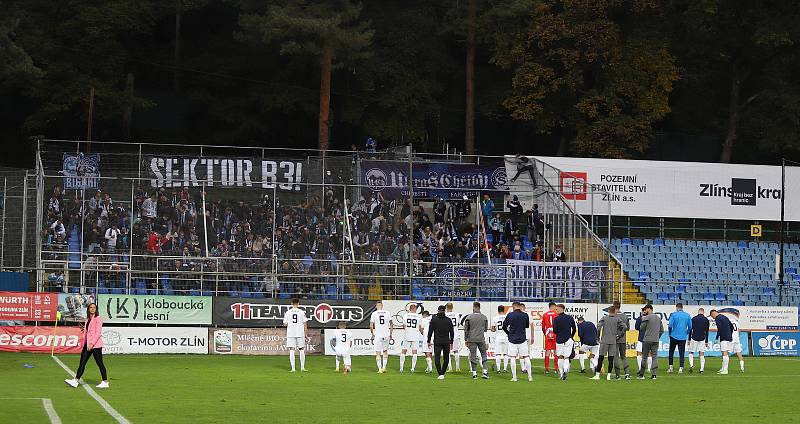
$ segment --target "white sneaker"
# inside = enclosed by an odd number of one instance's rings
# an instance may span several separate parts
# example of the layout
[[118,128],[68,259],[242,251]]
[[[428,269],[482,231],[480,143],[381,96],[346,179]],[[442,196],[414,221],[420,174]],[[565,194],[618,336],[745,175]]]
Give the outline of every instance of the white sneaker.
[[592,377],[589,379],[596,380],[600,380],[600,375],[601,374],[597,373]]
[[108,381],[103,381],[97,385],[96,384],[96,388],[109,388],[109,384]]
[[445,378],[445,376],[444,375],[440,375],[436,378],[439,380],[444,380]]
[[306,372],[308,371],[304,368],[301,368],[301,372]]
[[531,382],[533,381],[533,377],[529,375],[528,377],[528,381]]
[[667,373],[671,374],[672,372],[673,374],[673,370],[672,366],[670,366],[667,371]]
[[513,378],[509,381],[513,382],[517,382],[518,380],[517,378]]
[[608,373],[607,376],[607,381],[611,381],[612,379],[612,377],[610,373]]
[[728,373],[728,371],[726,370],[721,370],[717,372],[717,374],[722,375],[727,375]]
[[679,367],[678,374],[682,374],[684,373],[684,369],[681,367],[680,369]]
[[74,379],[68,379],[64,380],[65,383],[70,386],[74,388],[77,388],[79,384],[78,380],[73,378]]
[[335,368],[335,372],[337,372],[337,373],[341,370],[338,368],[339,367]]

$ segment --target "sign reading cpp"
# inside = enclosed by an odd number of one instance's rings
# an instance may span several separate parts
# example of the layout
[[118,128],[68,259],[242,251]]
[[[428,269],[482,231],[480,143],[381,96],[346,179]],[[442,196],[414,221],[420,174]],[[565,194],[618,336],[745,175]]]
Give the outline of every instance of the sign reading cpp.
[[799,346],[800,348],[800,333],[796,332],[753,332],[753,346],[755,355],[772,356],[796,356],[800,355]]

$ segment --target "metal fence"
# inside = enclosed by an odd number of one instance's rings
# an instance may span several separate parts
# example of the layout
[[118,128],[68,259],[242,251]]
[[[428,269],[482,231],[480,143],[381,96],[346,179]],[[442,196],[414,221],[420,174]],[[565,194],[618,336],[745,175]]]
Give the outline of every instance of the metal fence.
[[[604,270],[595,285],[603,288],[592,294],[605,300],[621,294],[618,262],[592,230],[596,216],[583,217],[562,197],[558,170],[536,161],[529,181],[508,182],[506,191],[479,190],[455,183],[448,186],[448,200],[419,194],[427,188],[428,179],[415,177],[415,165],[432,164],[446,167],[497,165],[502,182],[508,181],[506,157],[471,157],[423,154],[406,149],[383,152],[349,152],[207,146],[83,142],[39,139],[37,170],[22,181],[29,184],[27,208],[33,208],[36,225],[22,222],[31,232],[25,247],[34,251],[35,265],[18,264],[22,268],[35,269],[37,289],[110,290],[249,293],[261,295],[335,295],[400,297],[418,295],[420,289],[432,297],[479,297],[484,277],[479,271],[457,278],[464,290],[431,290],[455,281],[428,272],[457,262],[478,268],[496,265],[498,256],[513,256],[517,244],[525,257],[547,261],[558,247],[570,261],[587,263]],[[393,197],[370,185],[365,167],[377,164],[405,175],[404,183]],[[527,215],[512,215],[506,203],[516,193],[527,210],[537,208],[541,227],[527,225]],[[482,194],[489,194],[495,203],[495,216],[482,216]],[[448,242],[443,246],[419,227],[441,228]],[[540,293],[548,293],[547,287],[562,284],[567,294],[571,282],[542,281]],[[502,222],[512,221],[511,230],[497,227],[495,218]],[[443,217],[436,213],[437,201],[446,203]],[[598,215],[609,211],[598,202]],[[466,203],[470,212],[460,213]]]

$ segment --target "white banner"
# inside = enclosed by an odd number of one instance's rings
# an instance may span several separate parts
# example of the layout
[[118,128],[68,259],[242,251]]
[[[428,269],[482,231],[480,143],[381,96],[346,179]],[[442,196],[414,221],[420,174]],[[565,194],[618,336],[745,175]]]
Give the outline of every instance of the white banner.
[[[607,199],[611,204],[611,214],[618,216],[639,216],[758,220],[778,220],[780,216],[781,167],[776,166],[660,161],[550,157],[535,158],[559,170],[559,176],[546,171],[547,182],[558,190],[582,214],[604,214],[608,212]],[[515,182],[509,184],[512,193],[523,199],[530,193],[530,177],[524,171]],[[800,199],[796,196],[786,196],[786,220],[800,221]],[[800,168],[786,168],[786,182],[800,181]],[[515,175],[518,168],[513,156],[506,156],[507,175]],[[608,195],[587,195],[593,191],[607,191]]]
[[[707,317],[713,309],[735,316],[738,314],[739,328],[743,331],[786,330],[795,330],[798,326],[798,307],[762,306],[737,306],[685,305],[683,310],[692,316],[696,315],[701,307]],[[641,315],[642,304],[627,304],[622,306],[622,312],[628,316],[631,331],[634,329],[635,320]],[[654,312],[661,317],[666,332],[669,317],[675,310],[675,305],[654,305]],[[607,315],[607,304],[599,312],[600,316]],[[710,327],[715,328],[713,320]]]
[[144,353],[148,354],[161,353],[208,354],[208,328],[170,327],[104,327],[102,336],[104,344],[103,352],[109,354],[123,354]]

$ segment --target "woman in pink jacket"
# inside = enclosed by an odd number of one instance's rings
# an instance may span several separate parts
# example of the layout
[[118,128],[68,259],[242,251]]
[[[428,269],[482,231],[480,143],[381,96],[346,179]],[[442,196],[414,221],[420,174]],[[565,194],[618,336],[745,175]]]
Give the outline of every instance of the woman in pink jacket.
[[85,366],[91,356],[94,356],[102,377],[102,382],[95,387],[100,388],[108,388],[109,386],[105,367],[103,362],[102,353],[103,342],[102,337],[102,329],[103,323],[102,319],[98,314],[96,303],[90,303],[87,307],[87,318],[83,329],[84,339],[80,362],[75,378],[65,380],[66,384],[74,388],[78,387],[79,381],[85,370]]

